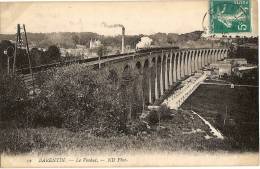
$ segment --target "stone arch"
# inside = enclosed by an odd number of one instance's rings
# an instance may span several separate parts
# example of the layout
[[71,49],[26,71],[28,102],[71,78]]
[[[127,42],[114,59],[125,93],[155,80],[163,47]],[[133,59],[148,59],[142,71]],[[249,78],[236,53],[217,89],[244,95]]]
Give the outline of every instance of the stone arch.
[[181,77],[182,79],[185,75],[185,64],[184,51],[181,51],[180,54],[180,60],[181,62],[180,67]]
[[218,60],[221,60],[221,56],[220,52],[221,54],[221,49],[218,49],[217,56],[218,56]]
[[194,56],[195,52],[193,49],[191,52],[191,58],[190,56],[191,64],[191,72],[192,74],[195,70],[195,62],[194,58],[196,58]]
[[201,50],[198,50],[198,69],[201,69],[202,62],[201,55]]
[[204,67],[205,66],[204,53],[204,49],[201,49],[201,67]]
[[218,60],[218,49],[215,49],[215,56],[217,62]]
[[171,55],[172,57],[171,52],[168,51],[166,54],[166,60],[167,58],[166,62],[165,67],[166,65],[166,77],[165,75],[167,84],[165,84],[166,90],[168,90],[171,84],[170,81],[170,78],[172,82],[172,78],[169,77],[172,76],[172,72],[170,71],[172,71],[172,67],[171,62],[172,62]]
[[169,59],[168,66],[168,80],[169,84],[167,85],[171,86],[173,83],[173,54],[172,50],[171,50],[168,56],[168,61]]
[[202,49],[201,52],[201,66],[204,67],[205,66],[204,53],[204,49]]
[[176,80],[180,80],[181,78],[181,57],[180,52],[177,52],[176,55],[176,73],[177,77],[176,75]]
[[162,72],[161,74],[162,70],[162,56],[160,55],[158,56],[157,57],[157,74],[158,76],[157,81],[158,87],[157,85],[158,89],[158,97],[160,97],[162,95],[161,90],[162,85],[161,87],[162,83]]
[[154,65],[156,64],[156,57],[152,57],[151,60],[151,64]]
[[169,53],[167,52],[165,53],[164,54],[164,59],[165,57],[163,66],[164,70],[163,68],[164,72],[163,70],[164,78],[164,91],[167,90],[168,90],[169,84]]
[[201,67],[204,67],[204,51],[205,50],[201,49]]
[[189,63],[188,62],[189,54],[188,56],[188,52],[186,49],[185,54],[185,75],[189,75],[188,66]]
[[212,49],[212,55],[214,64],[216,62],[215,55],[215,49]]
[[208,65],[207,60],[207,49],[204,49],[204,65]]
[[216,63],[217,61],[217,49],[214,49],[214,59]]
[[203,55],[204,59],[204,66],[208,65],[207,64],[207,49],[204,49],[204,57]]
[[119,81],[121,77],[120,78],[120,74],[119,70],[114,67],[108,66],[109,67],[105,67],[105,68],[108,73],[108,79],[111,80],[112,84],[117,88],[119,83]]
[[133,72],[135,75],[139,74],[140,76],[142,74],[142,70],[143,66],[141,61],[136,61],[133,65]]
[[136,61],[133,67],[133,71],[136,75],[137,74],[141,75],[142,74],[143,66],[141,61]]
[[191,75],[191,51],[189,50],[187,54],[188,56],[188,68],[187,66],[188,70],[188,75]]
[[125,64],[123,67],[122,77],[125,78],[129,78],[126,76],[131,75],[131,66],[129,64]]
[[187,74],[187,62],[186,64],[187,60],[186,55],[186,51],[183,51],[183,53],[182,57],[184,61],[183,62],[183,66],[184,74],[183,72],[184,78]]
[[150,91],[149,87],[150,83],[149,84],[150,80],[150,76],[149,61],[147,58],[144,62],[143,67],[143,81],[142,85],[143,93],[143,104],[148,105],[149,103],[149,91]]
[[120,91],[120,102],[126,106],[127,110],[127,119],[129,119],[130,120],[132,118],[133,98],[134,100],[133,96],[134,80],[132,72],[133,72],[130,65],[129,64],[125,64],[122,68],[122,72],[121,76],[119,89]]
[[135,69],[136,68],[139,70],[141,70],[142,66],[141,62],[139,61],[137,61],[135,65]]
[[189,75],[189,51],[187,50],[185,51],[186,55],[186,75]]
[[214,60],[213,49],[210,49],[210,55],[211,63],[214,63]]
[[177,56],[176,58],[177,54],[177,53],[174,52],[172,56],[173,64],[173,69],[172,67],[173,71],[172,75],[173,77],[173,82],[176,82],[177,80]]
[[206,54],[207,60],[206,58],[207,62],[207,66],[210,62],[210,50],[208,48]]
[[206,66],[207,62],[207,49],[204,49],[204,63]]
[[151,100],[152,104],[157,98],[158,100],[158,90],[157,77],[158,79],[157,70],[157,62],[156,57],[152,57],[150,61],[151,75]]
[[221,59],[224,59],[224,54],[225,50],[223,49],[222,48],[221,55]]
[[220,58],[223,59],[223,49],[220,49]]
[[165,75],[166,69],[166,65],[165,67],[166,63],[166,57],[167,59],[166,54],[166,52],[162,52],[161,57],[162,61],[161,62],[161,75],[160,84],[161,82],[160,89],[161,95],[163,95],[165,90],[165,80],[166,82],[165,78],[166,79]]
[[228,57],[228,53],[229,51],[230,50],[226,49],[224,51],[224,58]]
[[198,52],[196,49],[194,52],[194,72],[198,70]]
[[[141,111],[142,113],[142,109],[143,107],[141,103],[142,103],[143,93],[142,82],[143,84],[143,73],[142,75],[143,68],[142,63],[141,61],[137,61],[133,63],[133,70],[132,70],[134,78],[132,87],[133,89],[131,95],[132,93],[132,100],[135,102],[130,104],[134,104],[131,107],[131,112],[134,112],[132,113],[131,114],[132,118],[136,118],[141,115],[140,114]],[[125,69],[128,69],[126,66]],[[139,113],[139,114],[135,114],[135,113]],[[135,104],[138,103],[140,104]]]
[[143,63],[143,70],[145,68],[149,68],[150,63],[149,60],[150,59],[146,59]]

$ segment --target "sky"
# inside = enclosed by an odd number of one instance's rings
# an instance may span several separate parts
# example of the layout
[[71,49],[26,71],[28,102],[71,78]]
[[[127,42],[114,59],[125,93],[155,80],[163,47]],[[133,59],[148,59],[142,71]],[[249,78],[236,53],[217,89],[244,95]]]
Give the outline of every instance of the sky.
[[[137,34],[151,34],[159,32],[170,33],[178,33],[178,34],[190,32],[197,30],[203,30],[202,25],[203,16],[209,9],[208,0],[171,0],[173,1],[168,1],[118,2],[33,2],[22,2],[0,3],[0,33],[15,33],[17,23],[24,24],[26,25],[27,32],[94,32],[105,35],[117,35],[121,33],[121,28],[107,28],[102,25],[102,21],[108,24],[123,24],[126,29],[126,34],[130,35]],[[253,17],[254,23],[252,36],[257,34],[257,12],[253,10]],[[208,25],[208,20],[205,20],[205,25]],[[256,3],[256,0],[251,0],[255,3]]]

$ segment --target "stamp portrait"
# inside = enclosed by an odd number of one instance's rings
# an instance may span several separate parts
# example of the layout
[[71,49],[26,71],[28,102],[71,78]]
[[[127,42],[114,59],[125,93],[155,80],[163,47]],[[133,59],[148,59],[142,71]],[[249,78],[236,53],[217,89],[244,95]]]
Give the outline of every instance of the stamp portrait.
[[232,33],[247,32],[251,32],[251,9],[250,0],[211,0],[210,3],[210,20],[211,32],[214,33]]

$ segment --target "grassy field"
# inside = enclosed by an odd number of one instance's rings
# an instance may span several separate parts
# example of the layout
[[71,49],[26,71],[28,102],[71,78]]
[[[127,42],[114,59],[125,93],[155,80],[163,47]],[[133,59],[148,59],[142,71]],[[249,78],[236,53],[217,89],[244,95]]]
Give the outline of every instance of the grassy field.
[[244,87],[240,87],[230,88],[230,86],[203,85],[202,85],[186,100],[186,101],[182,106],[183,109],[192,109],[198,113],[213,124],[217,128],[228,138],[232,141],[232,149],[238,151],[259,151],[259,136],[258,121],[259,117],[258,106],[258,88]]
[[[210,139],[205,139],[206,134],[212,136],[208,127],[199,118],[188,111],[181,112],[173,112],[172,117],[160,121],[160,127],[158,123],[150,125],[150,129],[145,129],[136,135],[119,135],[107,138],[101,137],[95,137],[85,132],[72,132],[66,129],[50,127],[46,128],[24,129],[4,129],[0,131],[0,151],[9,154],[15,154],[35,152],[40,154],[51,153],[60,154],[68,152],[94,153],[110,152],[124,154],[131,152],[156,152],[193,151],[211,152],[220,151],[226,151],[231,150],[229,140],[222,140],[214,138]],[[199,132],[193,132],[199,128]]]

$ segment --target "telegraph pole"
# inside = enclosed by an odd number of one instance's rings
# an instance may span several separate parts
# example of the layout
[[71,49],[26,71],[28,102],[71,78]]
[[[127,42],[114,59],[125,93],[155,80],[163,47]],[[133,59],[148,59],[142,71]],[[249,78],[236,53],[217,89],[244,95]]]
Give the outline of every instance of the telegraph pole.
[[28,44],[27,34],[26,31],[25,24],[23,24],[23,29],[24,31],[26,44],[26,48],[28,60],[30,72],[32,78],[33,92],[34,94],[34,76],[32,70],[31,61],[30,52]]
[[[33,91],[34,93],[34,79],[32,69],[31,61],[30,52],[29,48],[27,35],[25,25],[23,24],[22,28],[19,23],[18,25],[17,23],[17,29],[16,38],[14,54],[13,65],[13,75],[15,74],[16,70],[16,61],[17,53],[18,49],[25,49],[26,51],[27,56],[28,60],[28,66],[32,79]],[[22,33],[24,34],[25,44],[24,43],[22,35]],[[22,31],[24,32],[21,32]]]
[[21,39],[20,32],[20,24],[17,24],[17,30],[16,37],[15,48],[13,62],[13,72],[12,72],[14,76],[15,72],[16,58],[17,54],[17,50],[18,44],[20,46]]

